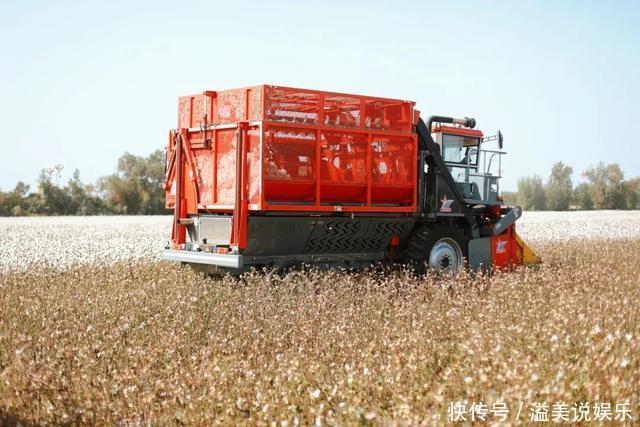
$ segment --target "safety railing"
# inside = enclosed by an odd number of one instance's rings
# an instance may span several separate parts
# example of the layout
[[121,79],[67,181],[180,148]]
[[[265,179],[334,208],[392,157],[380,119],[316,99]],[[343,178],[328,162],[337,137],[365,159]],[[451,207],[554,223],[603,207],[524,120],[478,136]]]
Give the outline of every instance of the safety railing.
[[[507,152],[496,150],[474,149],[470,150],[465,162],[464,163],[452,162],[446,162],[446,164],[451,170],[454,180],[459,183],[465,199],[476,202],[485,203],[496,203],[500,190],[500,180],[502,177],[502,156]],[[475,158],[475,162],[471,161]]]

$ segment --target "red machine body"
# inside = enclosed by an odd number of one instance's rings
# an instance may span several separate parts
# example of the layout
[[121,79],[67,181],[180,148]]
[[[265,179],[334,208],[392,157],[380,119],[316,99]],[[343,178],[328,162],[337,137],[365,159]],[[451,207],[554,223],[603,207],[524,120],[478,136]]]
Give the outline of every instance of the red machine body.
[[[479,157],[483,134],[474,128],[475,120],[433,116],[427,129],[412,101],[269,85],[261,85],[237,89],[213,91],[179,98],[177,128],[169,133],[165,189],[167,208],[175,210],[171,242],[163,257],[169,260],[234,268],[299,262],[332,262],[402,260],[409,254],[415,262],[423,262],[425,253],[439,247],[428,259],[430,265],[460,265],[470,242],[475,240],[469,259],[478,265],[489,262],[500,269],[523,262],[522,249],[512,224],[518,217],[501,209],[497,187],[499,175],[478,171],[479,165],[468,160]],[[451,169],[471,171],[465,183],[455,183],[451,174]],[[493,223],[499,224],[504,215],[499,235],[491,235]],[[441,149],[454,156],[442,160]],[[465,149],[468,157],[453,159]],[[442,242],[431,241],[438,235],[444,235]],[[471,210],[472,206],[486,206],[485,210]],[[479,229],[490,230],[481,237]],[[413,244],[413,252],[404,250]]]
[[[185,230],[179,219],[200,212],[234,212],[234,228],[231,245],[246,246],[246,216],[252,211],[309,212],[415,212],[417,193],[416,157],[417,153],[417,138],[413,130],[413,102],[401,100],[263,85],[246,88],[204,93],[180,98],[178,112],[178,133],[171,132],[167,149],[169,164],[166,186],[166,207],[173,209],[178,199],[181,207],[176,219],[174,246],[185,242]],[[183,157],[182,170],[173,167],[179,146]]]

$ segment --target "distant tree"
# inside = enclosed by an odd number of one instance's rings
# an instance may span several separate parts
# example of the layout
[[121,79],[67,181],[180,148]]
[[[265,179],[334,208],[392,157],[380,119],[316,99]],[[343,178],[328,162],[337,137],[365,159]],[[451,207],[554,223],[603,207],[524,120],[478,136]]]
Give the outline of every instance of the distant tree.
[[50,170],[42,170],[38,180],[38,193],[39,197],[35,206],[34,207],[35,213],[51,215],[66,215],[71,214],[71,202],[67,193],[52,182],[52,176],[57,176]]
[[0,216],[6,216],[9,214],[9,210],[7,208],[7,197],[6,193],[5,193],[0,190]]
[[69,210],[75,214],[76,214],[80,211],[80,207],[84,202],[86,195],[84,190],[84,186],[80,179],[79,172],[76,168],[73,173],[72,178],[69,179],[66,191],[68,195],[70,204]]
[[154,150],[146,159],[146,172],[145,195],[143,202],[144,213],[149,214],[157,214],[166,213],[164,196],[165,197],[164,189],[165,171],[164,151],[160,150]]
[[4,210],[7,214],[19,216],[27,213],[28,211],[27,196],[29,192],[30,186],[21,181],[19,181],[11,192],[5,193],[4,202]]
[[589,210],[593,209],[593,202],[591,198],[591,192],[590,185],[586,183],[582,183],[578,185],[574,191],[574,202],[576,206],[580,209],[585,210]]
[[105,213],[105,207],[103,202],[98,196],[94,195],[93,187],[84,185],[80,179],[80,173],[76,168],[71,179],[69,179],[68,184],[65,190],[68,195],[70,205],[69,209],[69,213],[75,215],[94,215],[102,213]]
[[626,207],[629,209],[640,209],[640,177],[637,177],[630,180],[623,182],[623,187],[626,200]]
[[551,210],[558,211],[563,211],[568,209],[570,205],[572,197],[573,187],[571,176],[573,172],[573,169],[562,162],[556,162],[553,166],[551,172],[546,188],[546,207]]
[[55,177],[55,187],[59,187],[60,183],[60,179],[62,175],[62,171],[64,170],[64,166],[60,164],[57,164],[53,166],[45,169],[45,173],[49,176],[52,181]]
[[623,186],[624,174],[620,167],[617,163],[610,164],[605,166],[601,161],[596,167],[592,167],[583,172],[583,176],[587,179],[590,185],[591,198],[596,209],[626,209],[626,202]]
[[157,150],[145,158],[126,153],[118,160],[118,167],[116,173],[100,179],[98,185],[100,190],[105,196],[107,205],[117,213],[130,214],[153,214],[164,213],[164,206],[162,184],[164,180],[164,167],[162,151]]
[[502,193],[503,201],[505,205],[510,206],[517,205],[518,203],[518,192],[503,191]]
[[530,177],[523,177],[518,180],[518,200],[520,205],[526,210],[546,210],[546,200],[545,189],[541,177],[537,175]]

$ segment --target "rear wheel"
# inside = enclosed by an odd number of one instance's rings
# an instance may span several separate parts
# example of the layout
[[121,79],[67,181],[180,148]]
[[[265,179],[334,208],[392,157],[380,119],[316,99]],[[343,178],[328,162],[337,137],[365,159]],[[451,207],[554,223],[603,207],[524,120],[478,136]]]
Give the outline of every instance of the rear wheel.
[[452,225],[436,224],[418,226],[413,232],[408,241],[405,253],[406,259],[413,265],[417,272],[424,273],[427,268],[441,271],[454,272],[462,268],[464,259],[467,255],[467,248],[468,242],[462,230]]

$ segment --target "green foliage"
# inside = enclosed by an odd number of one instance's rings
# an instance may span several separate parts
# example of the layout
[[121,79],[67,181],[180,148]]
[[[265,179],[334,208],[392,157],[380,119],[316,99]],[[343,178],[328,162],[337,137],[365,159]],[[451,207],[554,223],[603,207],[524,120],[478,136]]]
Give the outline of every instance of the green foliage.
[[626,205],[628,209],[640,209],[640,177],[637,177],[630,180],[623,182],[623,190],[625,194],[626,198]]
[[38,182],[38,193],[39,197],[36,204],[36,213],[51,215],[65,215],[69,214],[70,197],[65,189],[59,187],[54,182],[53,184],[51,174],[44,170],[42,170]]
[[20,181],[11,192],[0,192],[0,215],[6,216],[37,215],[75,215],[124,214],[165,214],[162,184],[164,180],[164,165],[162,151],[158,150],[145,157],[136,156],[126,153],[119,159],[116,173],[99,179],[97,186],[84,184],[81,180],[79,171],[75,170],[65,186],[60,185],[60,177],[63,169],[61,165],[42,170],[38,179],[37,191],[30,193],[30,186]]
[[161,150],[157,150],[145,158],[126,153],[119,159],[117,172],[99,180],[98,187],[105,196],[105,201],[108,207],[117,213],[128,214],[158,214],[165,213],[162,186],[164,179],[164,164]]
[[546,188],[546,205],[549,210],[560,211],[569,209],[573,193],[573,188],[571,176],[573,172],[573,168],[564,164],[563,162],[556,162],[553,166],[551,172]]
[[574,191],[574,202],[578,209],[585,210],[589,210],[593,209],[593,202],[591,198],[591,192],[589,184],[585,183],[580,183]]
[[19,181],[11,192],[1,193],[0,199],[2,202],[2,206],[0,209],[3,215],[22,215],[28,212],[29,202],[29,192],[30,186],[20,181]]
[[592,167],[583,172],[583,176],[587,179],[590,185],[590,191],[593,202],[596,209],[626,209],[626,200],[623,183],[624,179],[624,174],[617,163],[605,165],[601,161],[596,167]]
[[84,185],[80,179],[79,171],[76,169],[71,179],[68,181],[67,190],[70,206],[69,213],[76,215],[94,215],[108,212],[103,200],[98,197],[92,185]]
[[526,210],[546,210],[546,198],[545,189],[541,177],[537,175],[530,177],[523,177],[518,180],[518,203]]
[[502,192],[501,192],[503,199],[504,204],[508,206],[513,206],[518,204],[518,193],[516,192],[504,191]]
[[[640,209],[640,176],[629,180],[624,180],[624,173],[618,163],[606,164],[601,162],[594,167],[590,167],[581,174],[587,180],[574,188],[571,177],[574,169],[562,162],[556,162],[553,166],[547,184],[543,185],[541,178],[537,175],[521,178],[518,182],[518,192],[515,193],[517,202],[526,210],[567,210],[573,206],[578,209],[586,210],[595,209]],[[503,195],[509,195],[509,202],[505,196],[505,204],[512,205],[513,193],[504,192]]]

